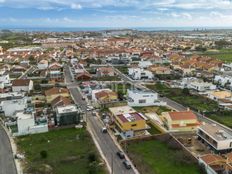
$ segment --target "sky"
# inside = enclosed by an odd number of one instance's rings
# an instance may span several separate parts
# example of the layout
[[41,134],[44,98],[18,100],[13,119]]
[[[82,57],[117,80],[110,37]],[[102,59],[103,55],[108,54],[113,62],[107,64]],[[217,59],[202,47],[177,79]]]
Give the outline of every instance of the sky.
[[232,0],[0,0],[0,27],[103,27],[122,28],[145,27],[232,27]]

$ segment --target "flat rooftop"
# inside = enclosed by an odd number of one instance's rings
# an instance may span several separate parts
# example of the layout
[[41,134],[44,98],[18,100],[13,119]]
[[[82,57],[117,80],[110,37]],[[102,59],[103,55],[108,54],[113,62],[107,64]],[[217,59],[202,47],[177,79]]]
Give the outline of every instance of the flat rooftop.
[[118,106],[120,107],[115,107],[109,108],[110,112],[114,115],[116,116],[119,115],[127,114],[131,113],[135,113],[136,112],[132,107],[128,106]]
[[59,114],[67,113],[74,112],[78,112],[79,110],[76,105],[70,105],[66,106],[61,106],[57,107],[57,110]]
[[222,128],[222,127],[215,124],[203,123],[199,128],[201,129],[209,135],[215,139],[219,141],[228,140],[228,139],[232,139],[232,133]]
[[143,90],[138,90],[136,89],[132,90],[128,89],[128,92],[131,92],[135,94],[153,94],[151,95],[156,94],[154,92],[146,90],[147,91]]
[[116,116],[124,123],[129,122],[135,122],[141,120],[145,120],[143,116],[142,115],[142,114],[136,112],[134,113],[124,114]]
[[21,92],[11,92],[7,93],[2,93],[0,94],[0,98],[14,97],[23,97],[25,94]]
[[19,120],[28,119],[34,118],[33,117],[33,115],[32,114],[28,114],[23,112],[18,112],[17,111],[16,116]]

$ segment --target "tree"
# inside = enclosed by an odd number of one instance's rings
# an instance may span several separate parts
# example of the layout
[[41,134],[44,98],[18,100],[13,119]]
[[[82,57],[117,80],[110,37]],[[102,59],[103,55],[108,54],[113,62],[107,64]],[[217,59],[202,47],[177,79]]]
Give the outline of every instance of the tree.
[[97,160],[95,153],[91,152],[88,154],[88,159],[90,163],[91,163]]
[[46,159],[48,155],[46,150],[42,150],[40,153],[40,155],[42,159]]
[[118,91],[118,96],[119,100],[123,100],[124,99],[124,95],[122,91]]
[[190,93],[188,88],[184,88],[182,92],[184,95],[189,95]]

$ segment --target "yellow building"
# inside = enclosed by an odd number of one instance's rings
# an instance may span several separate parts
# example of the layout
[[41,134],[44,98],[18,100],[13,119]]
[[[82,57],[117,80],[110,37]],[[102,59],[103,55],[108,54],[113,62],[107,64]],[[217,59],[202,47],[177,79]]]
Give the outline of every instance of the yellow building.
[[125,139],[128,138],[130,138],[136,136],[143,135],[145,134],[145,130],[149,128],[148,127],[146,123],[146,119],[142,114],[137,112],[132,108],[128,106],[119,106],[121,107],[117,107],[109,108],[109,109],[112,115],[112,119],[113,119],[116,126],[116,128],[120,133],[121,137]]
[[195,114],[191,111],[184,111],[180,112],[164,112],[163,111],[162,116],[164,119],[164,124],[170,132],[171,131],[195,131],[200,124]]
[[51,101],[52,101],[59,96],[66,97],[70,97],[69,90],[65,88],[60,88],[54,87],[50,89],[45,91],[45,94],[47,103],[51,103]]

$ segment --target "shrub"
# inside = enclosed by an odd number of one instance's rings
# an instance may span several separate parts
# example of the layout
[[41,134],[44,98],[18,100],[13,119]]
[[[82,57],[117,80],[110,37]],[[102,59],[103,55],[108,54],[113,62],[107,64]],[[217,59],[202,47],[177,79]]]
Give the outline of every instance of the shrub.
[[48,155],[46,150],[42,150],[40,153],[40,155],[42,159],[46,159]]
[[93,162],[96,161],[97,158],[96,157],[95,153],[91,152],[88,154],[88,159],[91,164]]

